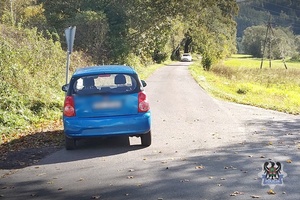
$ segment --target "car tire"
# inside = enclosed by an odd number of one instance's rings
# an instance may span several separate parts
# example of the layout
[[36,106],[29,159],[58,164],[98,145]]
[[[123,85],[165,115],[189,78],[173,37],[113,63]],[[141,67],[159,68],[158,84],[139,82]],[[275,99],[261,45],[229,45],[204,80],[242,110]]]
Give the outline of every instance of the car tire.
[[150,146],[151,144],[152,139],[151,135],[151,131],[150,131],[145,134],[141,135],[141,142],[142,146]]
[[74,150],[76,147],[76,140],[68,137],[66,135],[65,137],[65,146],[66,150]]

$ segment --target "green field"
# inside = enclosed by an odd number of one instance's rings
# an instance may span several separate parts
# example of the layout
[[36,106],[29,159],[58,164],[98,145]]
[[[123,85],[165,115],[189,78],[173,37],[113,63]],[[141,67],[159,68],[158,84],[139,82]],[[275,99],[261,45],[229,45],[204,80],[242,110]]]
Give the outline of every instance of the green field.
[[212,67],[209,72],[203,70],[203,69],[199,63],[193,64],[190,68],[192,74],[196,81],[206,90],[214,96],[218,98],[230,101],[279,111],[294,114],[300,114],[300,62],[286,62],[288,69],[285,69],[283,62],[280,60],[271,61],[273,67],[269,68],[269,61],[265,59],[262,69],[260,69],[261,59],[253,58],[243,55],[233,55],[233,56]]

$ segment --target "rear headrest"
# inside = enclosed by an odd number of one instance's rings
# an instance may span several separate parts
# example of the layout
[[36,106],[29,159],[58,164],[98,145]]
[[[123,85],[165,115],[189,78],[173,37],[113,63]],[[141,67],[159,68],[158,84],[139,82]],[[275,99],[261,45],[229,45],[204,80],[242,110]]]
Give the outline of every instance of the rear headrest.
[[86,77],[88,78],[84,78],[83,81],[83,86],[86,87],[94,86],[95,85],[94,78],[92,77]]
[[123,74],[120,74],[116,75],[115,79],[114,83],[115,81],[115,84],[126,84],[126,79],[124,75]]

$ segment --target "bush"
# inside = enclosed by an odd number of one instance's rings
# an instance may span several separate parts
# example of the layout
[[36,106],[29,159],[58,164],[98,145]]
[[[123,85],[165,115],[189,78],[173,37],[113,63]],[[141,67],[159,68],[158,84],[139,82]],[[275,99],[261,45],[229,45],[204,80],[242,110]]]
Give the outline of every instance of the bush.
[[[15,28],[0,25],[0,115],[0,121],[1,133],[8,133],[13,130],[25,129],[31,126],[46,120],[59,119],[61,115],[61,110],[63,102],[64,94],[61,90],[61,85],[63,85],[65,80],[65,73],[66,53],[62,50],[60,42],[54,42],[51,38],[46,39],[35,29],[31,29],[19,30]],[[75,54],[76,61],[71,63],[74,65],[78,63],[83,64],[84,57]]]
[[152,57],[155,62],[159,64],[167,60],[167,53],[159,51],[154,51],[153,55]]

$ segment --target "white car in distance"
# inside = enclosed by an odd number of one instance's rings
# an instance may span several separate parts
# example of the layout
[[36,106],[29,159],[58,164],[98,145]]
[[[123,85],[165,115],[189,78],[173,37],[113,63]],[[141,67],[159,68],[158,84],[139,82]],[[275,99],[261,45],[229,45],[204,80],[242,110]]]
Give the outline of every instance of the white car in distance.
[[184,62],[191,62],[192,61],[192,57],[190,53],[184,53],[181,57],[181,61]]

